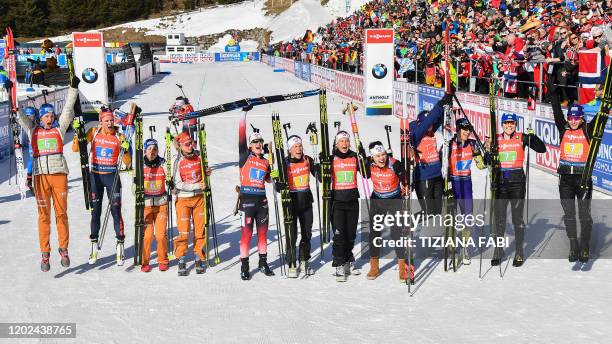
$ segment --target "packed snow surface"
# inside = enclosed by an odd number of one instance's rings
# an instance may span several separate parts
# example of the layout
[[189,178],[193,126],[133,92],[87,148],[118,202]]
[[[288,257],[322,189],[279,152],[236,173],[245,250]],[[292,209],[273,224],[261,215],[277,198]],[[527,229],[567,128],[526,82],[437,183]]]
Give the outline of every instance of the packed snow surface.
[[[504,279],[484,260],[482,282],[478,278],[478,259],[454,272],[445,272],[439,261],[418,261],[416,292],[409,298],[405,284],[399,283],[393,260],[382,261],[383,274],[373,282],[366,279],[367,262],[361,276],[350,276],[347,283],[336,283],[330,261],[331,247],[325,248],[325,264],[320,263],[318,222],[315,218],[312,246],[315,275],[303,279],[291,280],[280,277],[275,220],[272,214],[268,241],[269,259],[277,277],[267,277],[256,271],[257,253],[252,240],[251,259],[252,281],[241,281],[239,277],[239,218],[232,215],[236,197],[234,187],[238,182],[238,147],[237,140],[239,111],[205,117],[217,227],[222,262],[202,275],[195,275],[191,253],[188,267],[192,269],[188,277],[178,277],[175,261],[168,272],[160,272],[153,258],[153,272],[146,274],[132,267],[134,198],[131,191],[131,173],[122,173],[123,216],[126,226],[126,251],[128,259],[123,267],[115,266],[113,230],[108,228],[102,254],[96,266],[88,266],[90,214],[84,208],[78,154],[71,152],[72,133],[67,134],[64,150],[69,166],[69,207],[71,268],[60,267],[54,223],[51,232],[51,272],[40,272],[35,198],[30,197],[21,202],[14,185],[9,187],[6,159],[0,167],[0,233],[0,270],[1,282],[0,322],[76,322],[77,339],[39,341],[45,343],[157,343],[180,342],[233,343],[406,343],[573,343],[577,342],[608,343],[612,334],[610,309],[611,263],[604,259],[597,260],[581,271],[573,271],[566,259],[528,259],[522,268],[508,267]],[[144,110],[144,129],[155,124],[162,154],[164,149],[163,134],[167,125],[167,109],[180,92],[174,84],[181,83],[197,109],[243,98],[295,92],[316,87],[257,63],[225,63],[201,65],[162,65],[162,70],[171,74],[160,75],[121,97],[117,104],[126,110],[132,101]],[[279,111],[282,122],[291,122],[291,132],[303,135],[308,122],[318,121],[318,97],[255,107],[248,115],[248,122],[261,129],[266,140],[271,140],[270,112]],[[392,124],[394,136],[399,134],[397,119],[358,115],[362,141],[384,140],[384,124]],[[532,168],[531,198],[557,198],[557,178]],[[343,128],[350,128],[349,119],[339,114],[346,101],[330,93],[328,99],[330,133],[333,121],[340,120]],[[483,172],[474,172],[476,197],[482,197],[484,189]],[[399,153],[399,140],[394,138],[393,149]],[[305,151],[311,155],[311,146],[306,142]],[[272,200],[271,188],[268,184],[268,200]]]

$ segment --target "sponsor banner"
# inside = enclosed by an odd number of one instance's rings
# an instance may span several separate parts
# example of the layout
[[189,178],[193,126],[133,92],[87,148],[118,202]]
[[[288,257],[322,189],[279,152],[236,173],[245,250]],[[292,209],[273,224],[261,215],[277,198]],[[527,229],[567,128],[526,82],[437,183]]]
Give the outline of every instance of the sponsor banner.
[[226,45],[224,49],[225,52],[240,52],[240,46],[236,44],[237,45]]
[[238,62],[259,61],[259,52],[229,52],[227,53],[214,53],[214,62]]
[[2,102],[0,105],[0,161],[8,157],[10,149],[11,144],[11,132],[9,126],[9,106],[8,102]]
[[541,118],[536,118],[534,121],[534,129],[535,133],[544,143],[546,147],[546,153],[540,154],[536,154],[536,158],[535,162],[537,166],[541,167],[550,172],[555,172],[558,168],[560,153],[559,147],[561,139],[558,131],[553,120]]
[[211,63],[215,62],[214,54],[212,53],[201,52],[196,54],[168,54],[168,62],[173,63]]
[[332,86],[335,81],[335,71],[330,69],[325,68],[315,65],[310,66],[311,74],[311,82],[315,84],[330,90],[334,90]]
[[425,111],[423,110],[429,111],[433,108],[436,103],[444,96],[444,90],[437,88],[425,86],[418,86],[418,112]]
[[417,109],[417,103],[418,93],[414,91],[405,91],[404,93],[405,115],[410,120],[416,120],[417,114],[416,107]]
[[405,118],[407,114],[404,110],[404,91],[403,91],[399,89],[394,89],[393,96],[394,94],[394,102],[393,113],[395,117],[401,118]]
[[[19,62],[25,62],[23,63],[29,62],[29,60],[42,62],[46,62],[46,56],[38,54],[20,54],[16,55],[18,63]],[[57,65],[60,67],[67,67],[66,54],[61,54],[57,56],[56,57],[57,61]]]
[[302,70],[301,66],[302,62],[298,61],[294,61],[294,76],[297,78],[302,79]]
[[[592,178],[594,187],[604,190],[609,193],[612,193],[612,120],[609,119],[605,127],[604,132],[595,164],[593,170],[593,176]],[[595,112],[591,113],[587,113],[586,116],[587,121],[591,121],[596,114]]]
[[[364,78],[358,75],[341,72],[336,71],[332,91],[349,98],[359,103],[363,104],[364,86]],[[392,108],[389,108],[389,114],[391,114]],[[391,102],[391,93],[388,98]]]
[[275,66],[277,68],[283,69],[287,72],[293,74],[295,73],[295,68],[294,61],[290,59],[280,57],[276,57]]
[[393,110],[393,91],[394,69],[394,46],[393,41],[394,33],[393,29],[367,29],[364,47],[365,56],[364,77],[365,84],[363,100],[365,105],[365,111],[366,115],[391,115]]
[[82,112],[98,112],[101,105],[109,103],[105,48],[104,44],[102,32],[92,32],[82,33],[76,32],[72,34],[75,73],[82,81],[79,85],[79,89]]
[[301,75],[303,80],[310,82],[311,78],[310,79],[311,69],[311,65],[308,63],[302,63],[301,65],[302,69],[302,73]]

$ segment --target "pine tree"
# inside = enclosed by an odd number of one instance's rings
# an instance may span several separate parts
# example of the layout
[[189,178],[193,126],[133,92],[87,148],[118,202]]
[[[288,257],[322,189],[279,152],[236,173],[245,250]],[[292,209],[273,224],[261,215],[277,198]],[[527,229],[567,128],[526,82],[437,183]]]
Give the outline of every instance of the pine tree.
[[17,36],[41,36],[46,32],[47,20],[45,14],[42,10],[38,0],[22,0],[16,4],[13,9],[13,14],[15,21],[15,31]]

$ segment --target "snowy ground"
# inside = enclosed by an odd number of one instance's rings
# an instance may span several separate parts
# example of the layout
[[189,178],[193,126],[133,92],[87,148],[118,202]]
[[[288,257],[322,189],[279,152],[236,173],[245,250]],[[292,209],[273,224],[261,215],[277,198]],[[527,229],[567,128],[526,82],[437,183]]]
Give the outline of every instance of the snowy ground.
[[[8,186],[6,161],[1,165],[0,266],[1,283],[0,322],[77,322],[77,339],[56,342],[101,343],[165,343],[171,341],[227,343],[340,343],[427,342],[573,343],[577,342],[608,343],[612,334],[609,290],[612,282],[610,261],[600,259],[589,265],[587,271],[573,271],[567,260],[530,260],[520,269],[509,267],[503,280],[492,270],[479,282],[477,260],[455,273],[444,272],[438,261],[421,261],[417,275],[416,293],[410,298],[405,285],[398,283],[393,261],[383,262],[385,272],[376,281],[369,281],[363,276],[351,276],[346,284],[335,283],[330,262],[320,266],[318,255],[318,231],[313,238],[316,274],[306,279],[290,280],[280,277],[274,219],[269,236],[269,257],[278,276],[269,278],[257,272],[249,283],[239,280],[238,248],[239,220],[231,214],[237,197],[233,189],[238,180],[237,128],[239,115],[237,111],[206,118],[209,157],[213,170],[212,182],[222,263],[205,274],[178,278],[174,264],[165,274],[156,269],[147,275],[131,266],[133,230],[133,197],[130,191],[131,175],[122,175],[128,261],[124,267],[115,267],[112,234],[108,233],[102,256],[97,265],[88,266],[89,215],[84,209],[78,158],[66,144],[65,151],[70,166],[69,185],[69,209],[72,266],[66,270],[59,265],[56,236],[52,227],[52,270],[48,273],[40,273],[35,202],[32,196],[21,202],[14,187]],[[266,65],[225,63],[204,65],[163,65],[162,69],[172,74],[159,76],[123,97],[124,102],[135,101],[145,112],[144,128],[156,124],[159,139],[167,124],[166,110],[178,92],[175,83],[181,83],[197,109],[241,98],[299,91],[314,87],[287,75],[275,73]],[[271,137],[270,112],[278,109],[284,122],[291,121],[293,133],[303,134],[307,123],[318,120],[318,99],[312,98],[257,107],[247,117],[267,138]],[[383,124],[391,123],[396,136],[399,130],[395,118],[367,118],[359,116],[362,141],[384,138]],[[555,177],[532,168],[532,198],[557,198]],[[345,100],[329,95],[330,123],[341,119],[343,128],[349,128],[349,120],[339,114]],[[476,183],[476,197],[483,195],[484,183]],[[256,266],[256,252],[252,249],[251,268]],[[483,180],[483,174],[475,174],[475,180]],[[400,149],[396,139],[393,148]],[[329,246],[324,253],[329,258]]]

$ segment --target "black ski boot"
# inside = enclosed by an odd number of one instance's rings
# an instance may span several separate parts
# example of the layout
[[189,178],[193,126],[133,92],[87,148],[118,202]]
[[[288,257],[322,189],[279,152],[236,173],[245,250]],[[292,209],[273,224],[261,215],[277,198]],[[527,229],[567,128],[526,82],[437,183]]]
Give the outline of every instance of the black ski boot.
[[250,278],[249,258],[248,257],[246,258],[241,258],[241,273],[240,275],[242,280],[249,280]]
[[260,254],[259,257],[259,262],[258,267],[260,272],[264,273],[267,276],[274,276],[275,274],[270,268],[267,263],[267,254]]
[[188,275],[188,271],[186,267],[186,263],[184,259],[185,258],[180,258],[178,264],[178,275],[181,276],[186,276]]
[[589,241],[582,240],[581,245],[582,246],[580,255],[579,260],[582,263],[587,263],[589,259],[590,255]]
[[570,238],[570,249],[568,258],[569,262],[575,262],[578,260],[579,252],[579,244],[577,239],[575,238]]
[[206,267],[204,261],[199,259],[196,259],[195,265],[196,273],[199,274],[204,274],[206,270]]
[[41,271],[46,272],[48,272],[50,269],[50,261],[49,263],[50,257],[50,253],[46,252],[43,252],[40,266],[41,267]]
[[513,260],[513,266],[515,267],[519,267],[523,265],[525,259],[522,245],[518,247],[517,246],[515,256]]
[[499,266],[501,262],[501,258],[503,254],[503,251],[500,249],[502,248],[495,248],[493,257],[491,260],[491,266]]

